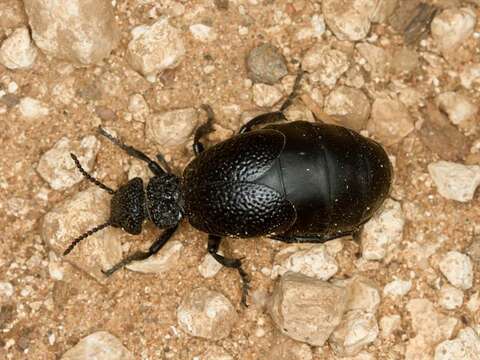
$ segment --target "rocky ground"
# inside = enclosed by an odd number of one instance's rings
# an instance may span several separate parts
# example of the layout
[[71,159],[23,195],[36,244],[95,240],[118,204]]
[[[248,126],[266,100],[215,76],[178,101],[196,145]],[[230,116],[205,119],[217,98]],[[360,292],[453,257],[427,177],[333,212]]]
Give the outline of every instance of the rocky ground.
[[[347,359],[480,360],[480,195],[474,191],[480,183],[480,46],[479,0],[280,0],[171,0],[83,1],[5,0],[0,2],[0,140],[2,151],[0,159],[0,357],[7,359],[88,359],[101,352],[101,359],[280,359]],[[286,113],[288,118],[342,124],[382,142],[394,163],[395,179],[391,195],[377,215],[367,223],[359,240],[345,238],[318,245],[291,246],[263,238],[225,241],[221,251],[233,257],[245,257],[244,265],[252,280],[247,309],[240,306],[241,289],[238,273],[218,266],[206,253],[206,236],[184,222],[169,244],[151,260],[134,263],[107,279],[102,272],[131,251],[147,248],[158,232],[150,223],[139,237],[109,227],[85,240],[66,257],[61,255],[72,239],[108,218],[109,194],[82,179],[68,153],[75,151],[84,167],[112,189],[136,176],[149,177],[146,167],[119,150],[95,131],[98,126],[151,155],[161,152],[178,175],[192,158],[192,134],[207,118],[200,105],[210,103],[215,113],[215,132],[209,135],[208,145],[228,138],[253,115],[277,109],[290,92],[300,67],[305,71],[296,100]]]

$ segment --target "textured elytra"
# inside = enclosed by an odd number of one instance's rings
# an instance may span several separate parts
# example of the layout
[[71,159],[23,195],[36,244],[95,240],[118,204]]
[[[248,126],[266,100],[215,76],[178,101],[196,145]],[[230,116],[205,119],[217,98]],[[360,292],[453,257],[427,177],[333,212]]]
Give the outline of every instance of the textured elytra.
[[283,135],[278,131],[263,129],[257,131],[240,135],[218,144],[210,148],[206,151],[202,153],[188,165],[184,172],[184,182],[187,188],[193,184],[210,183],[216,181],[253,181],[269,169],[273,162],[278,156],[283,149],[285,140]]
[[239,182],[213,182],[191,190],[187,189],[185,194],[187,215],[191,224],[198,229],[211,234],[244,237],[252,237],[267,234],[275,231],[282,232],[289,228],[295,220],[295,211],[292,205],[277,192],[265,186],[251,183]]

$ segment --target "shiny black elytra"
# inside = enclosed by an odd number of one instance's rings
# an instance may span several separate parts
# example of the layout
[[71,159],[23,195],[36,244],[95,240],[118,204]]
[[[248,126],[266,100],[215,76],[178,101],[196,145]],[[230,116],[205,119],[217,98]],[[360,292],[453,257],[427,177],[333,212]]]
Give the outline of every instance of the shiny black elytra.
[[320,243],[343,236],[354,234],[378,209],[388,195],[392,177],[392,168],[386,153],[378,143],[362,136],[355,131],[339,126],[301,121],[269,125],[257,130],[251,130],[255,126],[286,120],[283,113],[293,97],[293,93],[279,111],[260,115],[243,126],[239,134],[205,150],[200,139],[212,130],[213,114],[209,106],[202,106],[208,115],[208,122],[198,128],[194,140],[194,151],[197,156],[185,169],[182,178],[173,174],[161,156],[157,156],[157,163],[140,151],[122,143],[100,128],[99,132],[130,155],[146,162],[154,175],[145,188],[141,178],[134,178],[115,192],[84,171],[76,157],[72,154],[77,167],[87,179],[112,194],[110,219],[75,239],[65,252],[66,256],[82,239],[107,226],[119,227],[131,234],[140,234],[144,220],[151,220],[156,226],[165,230],[146,252],[135,252],[104,273],[109,275],[130,262],[145,259],[159,251],[174,233],[182,218],[187,218],[192,226],[209,234],[208,250],[216,260],[225,266],[238,269],[243,281],[242,303],[245,304],[249,280],[238,259],[229,259],[218,254],[220,242],[224,236],[244,238],[263,236],[289,243]]

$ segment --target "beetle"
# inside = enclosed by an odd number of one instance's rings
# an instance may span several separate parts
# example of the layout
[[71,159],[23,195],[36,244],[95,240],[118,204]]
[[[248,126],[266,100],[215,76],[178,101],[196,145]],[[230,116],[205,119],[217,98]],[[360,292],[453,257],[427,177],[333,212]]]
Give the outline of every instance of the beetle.
[[182,219],[186,218],[193,227],[208,234],[208,252],[222,265],[238,270],[243,282],[242,304],[246,304],[249,278],[241,265],[241,260],[224,257],[217,252],[223,237],[246,238],[264,236],[287,243],[319,243],[358,232],[379,208],[388,195],[392,179],[392,167],[387,154],[380,144],[350,129],[335,125],[302,121],[286,122],[284,112],[294,98],[301,76],[298,76],[292,93],[278,111],[259,115],[242,126],[238,134],[205,150],[201,139],[212,130],[214,115],[209,105],[202,105],[208,116],[208,121],[198,128],[194,136],[193,149],[196,156],[186,167],[182,177],[174,175],[160,154],[155,162],[142,152],[122,142],[99,127],[99,133],[133,157],[146,162],[153,175],[145,187],[141,178],[134,178],[114,191],[84,171],[75,155],[71,154],[76,166],[86,179],[112,194],[110,216],[108,220],[76,238],[65,251],[65,256],[83,239],[108,226],[118,227],[131,234],[140,234],[144,220],[150,220],[163,231],[146,252],[133,253],[104,273],[109,275],[132,261],[145,259],[158,252],[173,235]]

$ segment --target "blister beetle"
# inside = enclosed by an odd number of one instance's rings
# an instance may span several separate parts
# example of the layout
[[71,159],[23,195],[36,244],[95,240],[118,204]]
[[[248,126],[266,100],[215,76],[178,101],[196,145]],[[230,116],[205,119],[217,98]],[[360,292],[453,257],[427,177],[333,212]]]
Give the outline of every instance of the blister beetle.
[[[145,188],[141,178],[135,178],[114,191],[87,173],[72,153],[72,157],[77,167],[88,180],[112,194],[110,219],[103,224],[97,226],[74,240],[64,253],[65,256],[82,240],[107,226],[119,227],[131,234],[140,234],[144,220],[148,219],[164,231],[146,252],[137,252],[127,257],[106,272],[110,274],[132,261],[145,259],[158,252],[174,233],[183,217],[194,227],[209,234],[208,251],[221,265],[238,269],[243,281],[242,304],[246,303],[248,279],[239,259],[229,259],[217,253],[223,236],[245,238],[265,236],[287,243],[319,243],[355,233],[378,209],[388,194],[392,178],[392,167],[388,157],[381,145],[349,129],[340,126],[302,121],[274,124],[286,120],[283,112],[290,104],[300,80],[299,75],[293,92],[278,111],[257,116],[241,127],[239,134],[205,150],[201,139],[212,130],[213,112],[209,106],[202,106],[208,115],[208,121],[196,130],[193,146],[196,158],[187,165],[181,178],[172,173],[161,155],[156,162],[140,151],[123,143],[100,128],[100,133],[132,156],[146,162],[154,175]],[[252,128],[266,125],[258,130]]]

